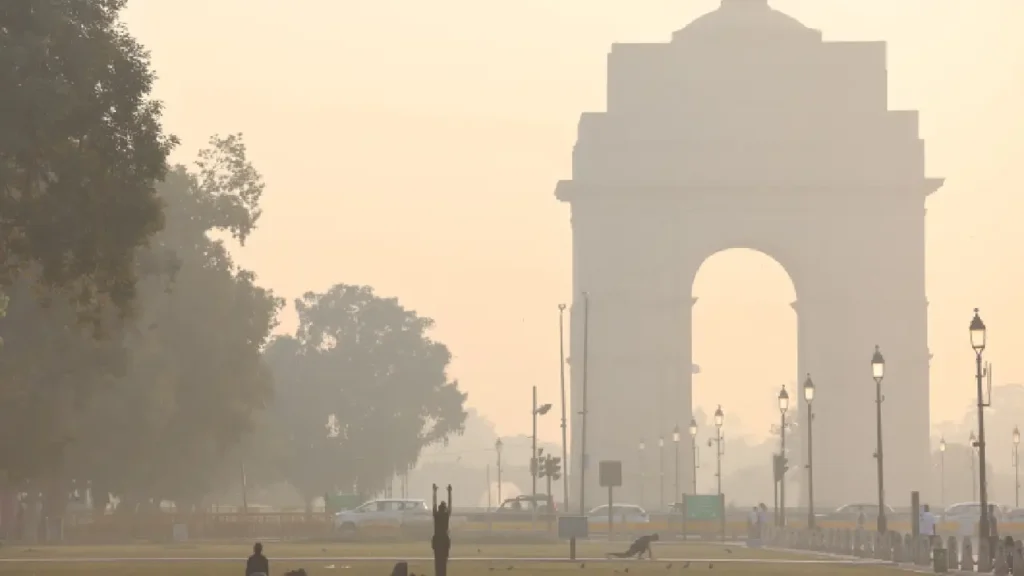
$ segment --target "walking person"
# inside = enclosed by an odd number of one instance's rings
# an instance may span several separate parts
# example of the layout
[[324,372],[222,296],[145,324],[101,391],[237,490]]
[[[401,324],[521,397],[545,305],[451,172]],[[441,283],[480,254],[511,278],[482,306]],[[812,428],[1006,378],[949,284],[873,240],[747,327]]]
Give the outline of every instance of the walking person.
[[438,486],[433,484],[433,510],[434,532],[432,539],[432,545],[435,561],[435,576],[446,576],[446,571],[451,545],[449,530],[452,501],[452,485],[447,485],[448,503],[442,502],[438,506],[437,495]]

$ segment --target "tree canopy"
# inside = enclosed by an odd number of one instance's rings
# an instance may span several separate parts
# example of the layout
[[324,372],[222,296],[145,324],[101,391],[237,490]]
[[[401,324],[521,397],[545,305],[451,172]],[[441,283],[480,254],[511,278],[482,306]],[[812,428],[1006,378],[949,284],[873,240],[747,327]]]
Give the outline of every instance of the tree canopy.
[[466,396],[446,374],[452,356],[446,346],[428,337],[434,322],[404,308],[395,298],[379,298],[370,287],[339,284],[322,293],[309,292],[294,302],[300,323],[294,334],[273,339],[265,354],[275,378],[275,400],[271,407],[258,452],[247,457],[291,483],[308,501],[330,489],[356,489],[365,493],[377,492],[396,473],[415,465],[422,449],[461,432],[466,418],[464,407]]
[[43,307],[33,295],[33,285],[26,278],[14,284],[8,317],[0,322],[0,333],[9,341],[0,357],[0,381],[4,382],[0,424],[14,443],[1,453],[3,467],[24,481],[85,479],[92,483],[99,500],[112,493],[129,504],[161,499],[198,503],[216,481],[222,456],[251,429],[253,416],[269,402],[272,383],[261,354],[283,302],[255,282],[254,274],[235,265],[224,243],[214,235],[225,231],[243,240],[256,226],[263,180],[248,160],[240,135],[212,138],[193,170],[177,165],[157,188],[166,210],[166,226],[137,257],[138,262],[163,262],[153,270],[173,270],[173,274],[147,274],[139,284],[137,310],[119,340],[97,338],[77,323],[75,308],[57,300]]
[[134,40],[118,19],[126,0],[41,0],[30,2],[6,2],[0,12],[0,150],[0,286],[8,286],[26,271],[34,271],[33,281],[69,295],[96,322],[104,306],[111,301],[126,312],[132,303],[137,275],[136,253],[162,226],[161,206],[154,187],[166,174],[166,159],[176,140],[161,131],[161,104],[149,96],[154,80],[147,52]]
[[277,311],[284,302],[256,284],[254,273],[237,267],[223,243],[212,236],[218,232],[228,232],[243,240],[254,228],[259,216],[259,201],[263,188],[261,177],[248,160],[240,135],[210,139],[210,147],[200,153],[194,172],[177,165],[158,189],[166,207],[166,228],[154,238],[153,249],[174,260],[176,272],[168,285],[165,278],[151,277],[140,285],[140,307],[136,328],[127,342],[132,358],[125,376],[92,400],[85,425],[90,441],[81,454],[85,473],[109,491],[133,499],[157,498],[197,504],[213,485],[222,456],[250,430],[254,414],[269,402],[273,384],[260,353],[276,324]]

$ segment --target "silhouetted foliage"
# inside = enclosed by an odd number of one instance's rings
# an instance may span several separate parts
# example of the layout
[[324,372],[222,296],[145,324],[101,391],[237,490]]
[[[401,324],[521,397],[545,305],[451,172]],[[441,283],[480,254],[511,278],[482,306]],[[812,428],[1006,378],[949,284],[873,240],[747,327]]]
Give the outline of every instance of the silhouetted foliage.
[[308,501],[330,489],[357,489],[367,494],[377,490],[397,471],[403,471],[415,463],[423,448],[462,431],[466,416],[464,395],[446,374],[451,355],[446,346],[428,337],[434,322],[403,308],[395,298],[379,298],[370,287],[340,284],[321,294],[310,292],[295,301],[300,323],[294,335],[274,339],[265,354],[275,376],[276,394],[262,436],[266,441],[251,459],[272,459],[279,476],[290,482]]
[[90,442],[81,463],[95,484],[129,502],[153,498],[196,504],[209,492],[225,454],[250,429],[254,413],[268,403],[273,383],[260,353],[276,323],[276,315],[283,302],[255,283],[254,273],[237,268],[222,241],[212,239],[210,233],[226,230],[242,240],[254,229],[259,216],[258,202],[263,186],[260,176],[249,162],[239,135],[211,139],[209,148],[200,153],[195,172],[176,166],[158,190],[166,206],[166,228],[154,238],[154,250],[172,256],[177,265],[172,281],[155,277],[140,284],[140,312],[136,329],[128,340],[133,357],[126,376],[93,400],[84,429]]
[[94,323],[102,320],[102,309],[108,301],[127,312],[135,295],[137,272],[136,252],[162,227],[161,207],[153,186],[166,175],[166,157],[176,140],[163,134],[160,123],[161,103],[148,98],[154,79],[147,52],[130,36],[117,18],[126,0],[41,0],[29,2],[4,2],[0,16],[0,144],[0,286],[6,286],[25,273],[54,292],[65,292]]

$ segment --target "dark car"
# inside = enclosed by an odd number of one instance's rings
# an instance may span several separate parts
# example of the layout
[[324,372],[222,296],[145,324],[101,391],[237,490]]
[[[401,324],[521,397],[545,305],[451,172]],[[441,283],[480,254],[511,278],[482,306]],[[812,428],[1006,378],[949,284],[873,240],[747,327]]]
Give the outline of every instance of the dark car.
[[529,495],[524,495],[513,498],[507,499],[502,503],[496,511],[498,513],[531,513],[535,505],[539,513],[553,513],[557,511],[555,503],[551,495],[539,494],[535,496]]

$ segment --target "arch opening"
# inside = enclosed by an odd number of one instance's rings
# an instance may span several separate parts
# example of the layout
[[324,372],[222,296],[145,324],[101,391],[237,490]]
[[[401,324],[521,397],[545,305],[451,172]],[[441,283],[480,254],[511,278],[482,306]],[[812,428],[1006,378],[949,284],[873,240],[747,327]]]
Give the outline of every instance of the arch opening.
[[796,472],[800,442],[797,423],[799,411],[797,317],[793,304],[797,299],[797,291],[790,273],[775,259],[760,250],[733,248],[714,253],[702,262],[694,277],[691,290],[694,299],[691,340],[694,369],[692,396],[693,409],[704,432],[698,440],[704,442],[699,458],[698,489],[701,493],[714,493],[717,489],[715,448],[707,445],[704,435],[713,435],[711,416],[720,404],[726,416],[723,432],[727,440],[726,454],[722,462],[723,492],[746,495],[743,504],[749,499],[771,503],[773,496],[771,477],[771,454],[779,450],[780,412],[777,397],[783,384],[790,395],[788,419],[797,424],[787,431],[787,450],[790,460],[790,472],[787,478],[787,506],[793,506],[799,499],[795,484],[799,482]]

